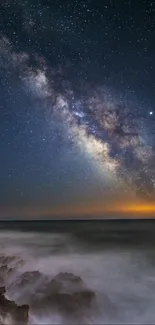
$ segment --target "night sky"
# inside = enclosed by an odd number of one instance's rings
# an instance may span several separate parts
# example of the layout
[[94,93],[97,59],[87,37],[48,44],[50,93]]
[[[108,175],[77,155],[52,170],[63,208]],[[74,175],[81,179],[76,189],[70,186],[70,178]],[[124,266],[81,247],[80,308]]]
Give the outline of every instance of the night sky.
[[155,215],[155,62],[155,2],[147,0],[104,1],[94,0],[85,1],[73,0],[1,0],[0,9],[0,163],[0,218],[10,218],[91,217],[150,216]]

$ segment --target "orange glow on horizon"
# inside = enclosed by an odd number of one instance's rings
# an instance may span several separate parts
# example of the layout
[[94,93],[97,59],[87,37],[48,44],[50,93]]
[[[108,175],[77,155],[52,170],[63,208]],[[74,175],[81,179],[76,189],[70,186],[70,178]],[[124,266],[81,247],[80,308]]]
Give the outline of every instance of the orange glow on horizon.
[[143,204],[132,204],[128,206],[124,207],[123,206],[120,210],[123,212],[130,212],[145,213],[143,214],[148,213],[155,213],[155,204],[145,204],[141,203]]
[[84,207],[82,210],[82,207],[77,209],[76,211],[76,215],[77,214],[81,212],[81,214],[92,215],[101,215],[106,216],[106,214],[108,215],[115,216],[115,215],[119,216],[119,214],[122,216],[127,216],[131,215],[131,217],[134,216],[147,216],[154,215],[155,217],[155,204],[143,203],[124,203],[122,206],[122,203],[115,202],[110,205],[106,204],[108,205],[103,205]]
[[34,219],[41,218],[60,217],[64,218],[71,217],[96,217],[115,217],[115,216],[119,218],[119,215],[121,218],[130,217],[155,217],[155,203],[151,203],[137,202],[132,203],[125,202],[123,203],[119,201],[104,202],[92,203],[83,205],[73,206],[63,206],[59,209],[52,207],[47,206],[42,208],[25,206],[21,208],[15,208],[10,211],[6,208],[0,210],[0,218],[8,217],[19,218],[36,218]]

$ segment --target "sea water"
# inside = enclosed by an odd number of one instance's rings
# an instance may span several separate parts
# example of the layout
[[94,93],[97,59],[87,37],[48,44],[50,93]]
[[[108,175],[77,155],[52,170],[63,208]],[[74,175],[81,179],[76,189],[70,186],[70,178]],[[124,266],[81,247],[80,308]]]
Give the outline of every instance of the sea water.
[[[148,220],[142,221],[129,221],[75,221],[9,222],[0,223],[0,266],[7,265],[7,268],[12,270],[12,275],[7,278],[0,268],[0,276],[1,280],[6,287],[6,297],[14,301],[18,304],[31,304],[32,297],[39,295],[40,290],[44,295],[51,280],[61,272],[67,272],[80,277],[87,287],[95,293],[96,297],[96,303],[91,309],[91,314],[83,319],[82,324],[155,324],[155,225],[155,221]],[[29,324],[66,324],[62,314],[54,311],[43,304],[38,312],[30,307]]]

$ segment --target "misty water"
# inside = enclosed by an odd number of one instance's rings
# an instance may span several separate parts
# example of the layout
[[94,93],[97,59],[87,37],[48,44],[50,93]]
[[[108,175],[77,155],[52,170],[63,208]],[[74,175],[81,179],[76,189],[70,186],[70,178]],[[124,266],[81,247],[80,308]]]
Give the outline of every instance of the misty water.
[[[33,308],[31,305],[32,298],[37,298],[38,294],[46,295],[47,290],[53,278],[62,272],[72,274],[81,278],[87,288],[91,290],[95,293],[95,301],[92,303],[90,312],[88,311],[82,315],[81,324],[155,324],[155,221],[148,220],[140,221],[136,220],[132,221],[77,221],[27,222],[5,222],[0,224],[0,262],[1,266],[7,265],[6,273],[11,269],[9,277],[0,267],[0,275],[1,285],[5,285],[7,298],[14,301],[18,304],[29,304],[30,308],[29,317],[29,324],[67,324],[70,318],[66,319],[62,314],[48,306],[45,306],[45,300],[38,310]],[[69,321],[78,325],[79,321],[77,316]],[[5,319],[1,319],[2,323],[6,323]],[[77,312],[80,318],[80,309]]]

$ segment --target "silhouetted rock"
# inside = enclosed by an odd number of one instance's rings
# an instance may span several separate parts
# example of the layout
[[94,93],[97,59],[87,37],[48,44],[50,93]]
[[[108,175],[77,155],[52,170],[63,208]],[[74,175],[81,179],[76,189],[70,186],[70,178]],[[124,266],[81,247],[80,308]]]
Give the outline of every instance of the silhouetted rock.
[[0,263],[4,263],[2,262],[5,260],[5,256],[1,255],[0,258]]
[[11,301],[6,298],[4,294],[6,293],[5,287],[3,286],[4,287],[0,287],[0,314],[1,316],[4,320],[9,317],[11,319],[11,323],[14,324],[21,324],[26,325],[28,322],[28,320],[29,306],[27,305],[18,306],[14,301]]
[[[59,291],[71,293],[85,290],[86,288],[86,287],[82,279],[78,276],[76,276],[71,273],[62,273],[62,272],[55,276],[49,284],[48,286],[48,290],[51,290],[51,292],[54,292],[54,290],[57,286],[58,289],[59,287]],[[58,290],[56,291],[57,293],[58,291]]]
[[18,280],[21,286],[24,286],[28,284],[29,286],[29,284],[33,284],[39,280],[41,276],[41,273],[38,271],[34,271],[28,272],[29,271],[22,273],[19,279]]
[[20,324],[18,325],[22,324],[26,325],[28,323],[29,313],[29,306],[27,305],[23,305],[21,306],[17,306],[12,312],[12,318],[15,324]]
[[6,265],[12,262],[16,259],[16,256],[7,256],[3,258],[3,264],[7,264]]
[[91,305],[92,302],[95,298],[95,293],[93,291],[89,290],[85,290],[80,292],[75,292],[73,295],[73,296],[78,303],[83,305],[84,306],[88,308],[92,306]]
[[0,295],[4,295],[6,292],[5,286],[1,286],[3,287],[0,287]]
[[7,280],[9,280],[13,275],[14,269],[12,268],[10,268],[6,265],[2,265],[0,268],[0,284],[1,286],[6,284]]
[[94,301],[95,303],[95,293],[91,290],[88,289],[80,277],[74,275],[70,273],[60,273],[52,279],[51,283],[48,283],[48,287],[39,296],[35,298],[32,304],[31,308],[39,310],[43,308],[49,308],[49,309],[66,315],[71,316],[76,313],[83,314],[87,310],[91,311],[91,306]]
[[53,279],[56,279],[58,281],[63,281],[61,282],[66,281],[64,282],[68,281],[74,283],[82,284],[83,283],[82,279],[78,276],[76,276],[71,273],[64,272],[66,273],[61,272]]
[[0,276],[3,276],[7,273],[9,269],[8,269],[7,265],[2,265],[0,268]]

